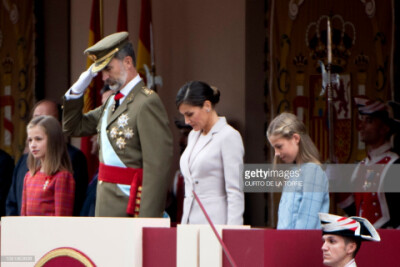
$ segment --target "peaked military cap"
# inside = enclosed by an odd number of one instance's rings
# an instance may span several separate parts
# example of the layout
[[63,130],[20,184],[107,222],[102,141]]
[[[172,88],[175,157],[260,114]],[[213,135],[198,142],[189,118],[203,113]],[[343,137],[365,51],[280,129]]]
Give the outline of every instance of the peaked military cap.
[[360,217],[356,217],[354,216],[349,218],[330,214],[326,213],[319,213],[319,216],[321,224],[323,235],[330,234],[348,237],[359,239],[362,241],[375,241],[379,242],[381,240],[378,233],[374,227],[367,219]]
[[87,54],[90,59],[94,61],[94,65],[92,69],[93,74],[98,72],[105,68],[112,59],[116,53],[122,49],[128,41],[128,32],[119,32],[112,34],[105,37],[92,46],[88,48],[84,51],[84,54]]

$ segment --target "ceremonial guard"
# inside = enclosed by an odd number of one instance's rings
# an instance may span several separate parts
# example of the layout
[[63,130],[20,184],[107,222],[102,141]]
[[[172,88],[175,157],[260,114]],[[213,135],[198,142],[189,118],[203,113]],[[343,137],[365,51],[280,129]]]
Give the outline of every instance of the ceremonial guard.
[[400,202],[399,177],[395,170],[395,164],[400,162],[399,155],[393,152],[390,141],[392,134],[398,132],[399,124],[392,116],[391,108],[395,107],[394,102],[391,106],[378,101],[374,101],[365,97],[356,97],[355,101],[361,116],[361,120],[359,126],[361,140],[365,143],[369,155],[359,163],[353,173],[351,180],[355,187],[356,192],[346,198],[339,203],[339,206],[343,208],[347,214],[365,217],[373,224],[375,228],[400,228],[400,214],[398,211],[398,205]]
[[363,241],[371,241],[380,242],[381,239],[378,233],[371,223],[367,219],[360,217],[348,217],[350,218],[324,213],[319,213],[320,220],[322,229],[323,241],[324,242],[322,248],[324,265],[334,267],[356,267],[355,257],[359,250]]
[[[150,217],[161,217],[164,210],[168,187],[170,183],[169,172],[172,155],[172,138],[166,111],[157,93],[146,88],[135,67],[135,56],[132,45],[128,40],[128,32],[119,32],[106,37],[84,51],[94,62],[90,68],[81,74],[78,80],[67,92],[64,99],[63,127],[65,132],[73,136],[84,136],[98,134],[99,152],[100,165],[99,169],[95,215],[119,217],[129,216]],[[83,95],[92,78],[101,72],[103,81],[115,92],[114,96],[109,98],[103,105],[85,114],[82,114],[83,100]]]

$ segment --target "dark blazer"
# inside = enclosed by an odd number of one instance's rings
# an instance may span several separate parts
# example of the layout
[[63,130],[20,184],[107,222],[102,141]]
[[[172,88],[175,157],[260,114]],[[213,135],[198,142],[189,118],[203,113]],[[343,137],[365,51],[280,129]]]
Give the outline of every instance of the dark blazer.
[[73,174],[75,182],[75,194],[74,207],[73,216],[79,216],[82,207],[84,202],[89,181],[88,176],[87,163],[86,158],[82,151],[73,146],[68,144],[67,146],[69,155],[71,160],[73,170]]
[[93,217],[95,216],[95,207],[96,197],[96,193],[98,178],[98,173],[97,173],[93,176],[92,180],[88,186],[84,203],[83,204],[80,214],[80,216],[84,216]]
[[[88,183],[88,177],[87,164],[86,159],[84,155],[80,150],[69,144],[67,144],[68,151],[71,161],[73,169],[73,174],[75,182],[75,192],[74,209],[73,216],[79,216],[85,197],[87,187]],[[27,160],[28,154],[24,154],[19,160],[14,171],[12,175],[12,183],[7,197],[6,204],[6,208],[5,215],[10,216],[16,216],[20,215],[21,208],[22,204],[22,194],[25,174],[28,172],[27,164]]]
[[14,166],[14,161],[11,156],[4,151],[0,150],[0,203],[0,216],[4,216],[5,214],[5,206],[7,195],[8,192],[12,181],[12,177]]
[[23,188],[24,178],[28,170],[27,165],[27,158],[28,154],[23,154],[17,163],[17,164],[12,175],[12,181],[11,186],[9,190],[6,202],[6,206],[5,215],[8,216],[16,216],[20,215],[21,208],[22,204],[22,194]]

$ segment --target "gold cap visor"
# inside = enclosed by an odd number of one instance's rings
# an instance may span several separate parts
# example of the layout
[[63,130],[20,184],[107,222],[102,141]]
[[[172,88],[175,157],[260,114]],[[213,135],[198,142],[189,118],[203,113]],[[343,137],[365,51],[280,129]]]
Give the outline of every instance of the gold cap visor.
[[128,32],[119,32],[110,35],[104,38],[91,47],[87,48],[84,52],[94,63],[92,70],[93,73],[97,73],[106,67],[112,59],[116,53],[122,49],[128,42]]

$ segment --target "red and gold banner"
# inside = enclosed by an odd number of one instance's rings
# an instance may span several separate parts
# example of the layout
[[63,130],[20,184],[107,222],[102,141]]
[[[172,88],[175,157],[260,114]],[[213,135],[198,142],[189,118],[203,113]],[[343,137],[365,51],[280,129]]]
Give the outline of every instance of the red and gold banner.
[[147,71],[151,71],[151,23],[152,19],[151,12],[151,0],[141,0],[141,14],[139,34],[139,39],[137,53],[137,62],[136,67],[141,77],[145,80],[147,85],[146,78],[146,73],[145,64],[148,68]]
[[[92,8],[90,22],[89,36],[88,47],[92,46],[102,38],[101,21],[102,16],[101,15],[101,0],[93,0],[92,4]],[[102,104],[101,103],[101,97],[100,92],[103,86],[101,75],[97,75],[93,80],[86,91],[84,97],[84,107],[83,112],[87,112]],[[92,149],[91,136],[81,137],[81,144],[80,148],[87,158],[88,172],[90,178],[94,175],[98,168],[98,160],[97,156],[91,153]],[[88,58],[87,61],[87,68],[89,68],[93,62],[93,61]]]
[[0,148],[4,150],[18,160],[25,148],[26,132],[26,128],[29,118],[29,114],[33,103],[35,82],[35,25],[34,4],[33,0],[6,0],[1,1],[0,14],[0,123],[1,127],[0,136]]
[[[301,1],[280,1],[274,0],[269,2],[269,31],[270,45],[269,56],[270,62],[269,77],[271,81],[270,96],[270,119],[284,111],[294,112],[308,125],[310,135],[320,150],[323,162],[328,159],[329,150],[333,148],[337,162],[343,163],[358,161],[365,156],[363,144],[359,142],[356,125],[357,119],[357,111],[353,101],[355,95],[366,95],[372,98],[386,101],[392,99],[391,72],[392,63],[394,22],[392,1],[348,1],[344,0],[330,1],[309,0]],[[333,129],[334,139],[334,144],[329,144],[328,114],[327,97],[326,92],[322,94],[322,82],[319,61],[327,65],[327,23],[329,17],[332,29],[332,72],[339,74],[339,84],[333,87],[334,125]]]
[[[101,0],[93,0],[92,4],[92,8],[90,20],[90,25],[88,43],[88,47],[92,46],[102,38],[101,27]],[[84,112],[87,112],[91,110],[101,104],[100,91],[102,87],[101,75],[98,75],[92,82],[89,86],[85,93],[84,98]],[[93,62],[89,57],[87,60],[87,68],[89,68]]]

